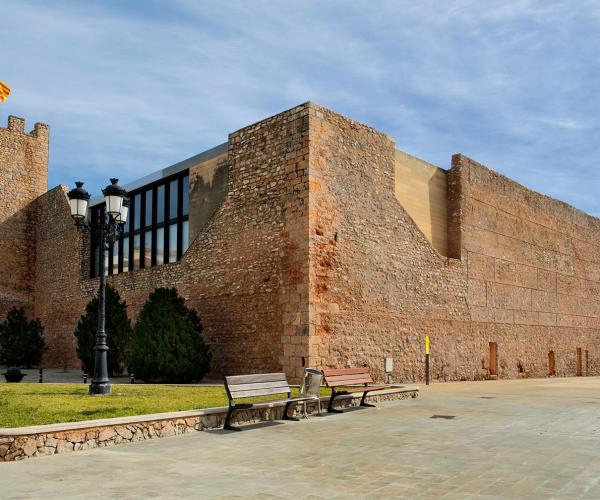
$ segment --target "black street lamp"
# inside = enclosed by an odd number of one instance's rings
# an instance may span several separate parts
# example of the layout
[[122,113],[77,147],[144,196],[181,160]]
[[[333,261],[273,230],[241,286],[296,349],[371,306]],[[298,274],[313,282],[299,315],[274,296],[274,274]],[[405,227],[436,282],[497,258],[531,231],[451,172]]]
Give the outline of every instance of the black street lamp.
[[122,231],[128,215],[129,202],[126,196],[126,191],[117,184],[118,180],[113,178],[110,183],[102,192],[105,198],[106,209],[102,213],[100,221],[92,226],[86,222],[87,212],[90,195],[83,187],[83,182],[76,182],[76,187],[68,193],[71,215],[78,229],[87,231],[98,230],[100,246],[100,267],[99,274],[100,280],[98,296],[98,328],[95,347],[95,361],[93,378],[89,388],[89,393],[93,395],[103,395],[110,394],[113,389],[108,376],[107,357],[108,346],[106,341],[105,322],[105,255],[110,245],[114,243]]

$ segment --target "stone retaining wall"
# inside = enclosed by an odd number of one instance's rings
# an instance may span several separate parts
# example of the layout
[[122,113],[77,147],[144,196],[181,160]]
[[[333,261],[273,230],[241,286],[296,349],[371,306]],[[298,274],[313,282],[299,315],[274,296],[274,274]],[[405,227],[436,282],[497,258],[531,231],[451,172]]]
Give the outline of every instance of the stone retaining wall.
[[[228,408],[212,408],[210,409],[157,414],[38,426],[6,429],[0,429],[0,462],[14,461],[34,457],[116,445],[126,443],[173,436],[195,431],[200,431],[222,427]],[[283,405],[275,403],[258,409],[236,411],[232,423],[237,424],[254,423],[282,418]],[[379,402],[416,397],[419,389],[413,386],[390,389],[369,397],[370,402]],[[346,407],[359,404],[360,397],[348,396],[336,398],[336,407]],[[307,413],[317,413],[317,403],[308,403]],[[325,412],[329,397],[321,397],[321,407]],[[298,417],[300,405],[295,410]]]

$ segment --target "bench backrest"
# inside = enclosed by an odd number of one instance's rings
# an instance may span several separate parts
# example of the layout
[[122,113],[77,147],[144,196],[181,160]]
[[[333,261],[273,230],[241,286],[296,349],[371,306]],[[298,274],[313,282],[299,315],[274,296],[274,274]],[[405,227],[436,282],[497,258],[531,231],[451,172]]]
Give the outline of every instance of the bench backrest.
[[359,368],[331,369],[323,369],[324,380],[327,387],[362,385],[373,383],[368,367],[363,367]]
[[234,399],[287,393],[289,398],[291,391],[285,373],[269,373],[267,374],[258,374],[229,376],[225,377],[225,387],[230,400]]

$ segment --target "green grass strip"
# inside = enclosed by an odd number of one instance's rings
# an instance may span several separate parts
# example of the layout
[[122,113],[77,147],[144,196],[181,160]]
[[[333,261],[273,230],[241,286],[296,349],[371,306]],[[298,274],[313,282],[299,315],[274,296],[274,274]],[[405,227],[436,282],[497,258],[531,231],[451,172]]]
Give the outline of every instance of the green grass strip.
[[[88,385],[80,384],[21,384],[0,384],[0,427],[7,428],[88,420],[210,408],[227,406],[228,402],[224,388],[220,386],[181,387],[173,386],[137,384],[133,385],[113,385],[113,394],[109,396],[88,396]],[[255,398],[248,398],[239,402],[253,402],[274,400],[285,398],[283,394],[271,397]],[[322,389],[322,395],[331,393],[326,389]],[[294,395],[299,391],[294,388]]]

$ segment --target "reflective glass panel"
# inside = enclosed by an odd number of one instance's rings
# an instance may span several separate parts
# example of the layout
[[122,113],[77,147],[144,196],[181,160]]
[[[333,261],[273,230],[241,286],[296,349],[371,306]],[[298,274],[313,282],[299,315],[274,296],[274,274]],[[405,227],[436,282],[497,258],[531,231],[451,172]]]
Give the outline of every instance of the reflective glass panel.
[[145,191],[145,216],[144,223],[146,227],[152,225],[152,217],[153,203],[152,190]]
[[133,253],[133,269],[136,270],[140,269],[140,236],[139,234],[134,236]]
[[123,272],[127,272],[129,269],[129,238],[127,237],[123,239]]
[[141,215],[141,194],[136,194],[134,200],[134,213],[135,211],[134,220],[134,229],[139,229],[140,227]]
[[145,267],[151,267],[152,242],[152,232],[150,231],[146,231],[145,234],[145,240],[144,245],[145,249],[144,254],[144,262]]
[[165,185],[161,185],[157,187],[157,223],[162,223],[164,220],[164,215],[165,193]]
[[183,179],[183,184],[182,199],[183,209],[182,207],[183,213],[183,215],[187,215],[189,212],[189,176],[185,176]]
[[171,224],[169,227],[169,263],[177,261],[177,224]]
[[169,214],[169,218],[172,219],[177,217],[178,192],[178,180],[174,180],[170,182],[169,188],[170,190]]
[[164,263],[164,228],[161,227],[156,230],[156,246],[157,244],[156,253],[156,265],[160,265]]
[[182,253],[185,253],[189,246],[189,221],[185,220],[187,221],[183,221],[182,226]]
[[119,243],[120,242],[116,241],[113,246],[112,272],[113,274],[117,274],[119,271],[118,272],[119,252]]

